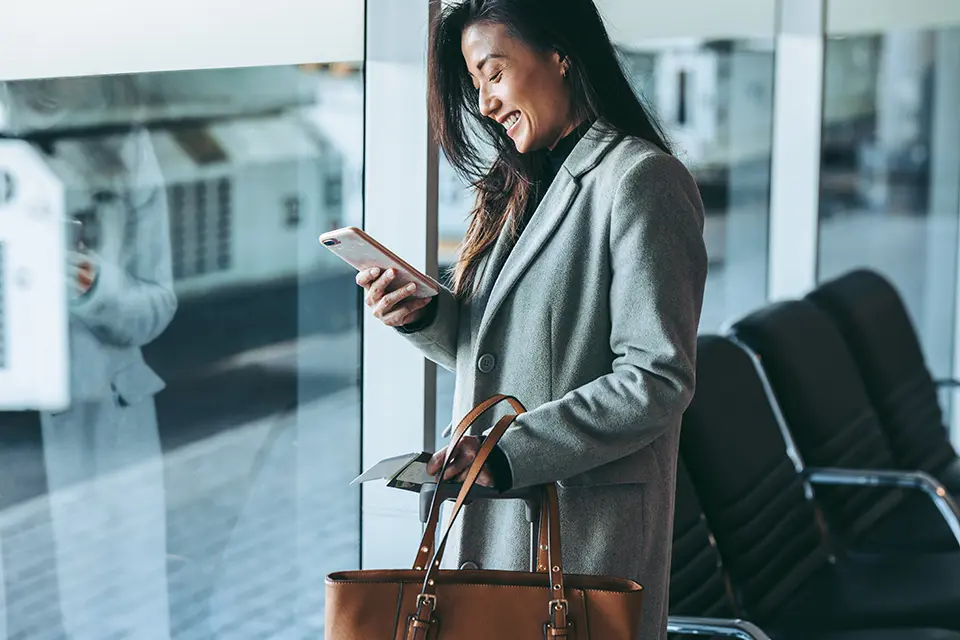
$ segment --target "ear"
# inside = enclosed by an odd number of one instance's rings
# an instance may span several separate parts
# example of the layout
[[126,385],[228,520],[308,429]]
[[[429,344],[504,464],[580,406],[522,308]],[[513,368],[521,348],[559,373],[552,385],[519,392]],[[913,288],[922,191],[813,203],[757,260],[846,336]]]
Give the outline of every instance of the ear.
[[551,56],[551,58],[563,77],[567,77],[569,70],[569,60],[561,51],[554,51]]

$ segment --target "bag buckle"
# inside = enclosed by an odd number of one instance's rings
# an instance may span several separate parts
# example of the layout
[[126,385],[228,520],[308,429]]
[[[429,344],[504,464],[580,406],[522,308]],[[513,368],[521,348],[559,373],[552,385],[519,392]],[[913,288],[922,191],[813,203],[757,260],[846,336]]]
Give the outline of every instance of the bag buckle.
[[417,601],[416,599],[418,613],[425,602],[429,605],[429,610],[431,614],[434,610],[435,612],[437,601],[436,596],[432,594],[424,594],[422,593],[417,596]]
[[[550,601],[549,605],[550,621],[544,624],[543,632],[545,640],[555,640],[559,638],[569,638],[573,633],[573,623],[569,621],[569,602],[565,599],[556,599]],[[558,623],[558,612],[562,613],[561,619],[566,623],[561,626]]]
[[[436,637],[437,629],[439,622],[433,615],[436,608],[437,600],[435,595],[422,593],[417,596],[416,603],[416,613],[407,617],[407,638],[417,639],[422,638]],[[429,609],[424,611],[425,604]]]
[[569,602],[565,599],[557,599],[555,600],[551,600],[549,604],[549,610],[551,617],[555,614],[556,610],[563,609],[569,612]]

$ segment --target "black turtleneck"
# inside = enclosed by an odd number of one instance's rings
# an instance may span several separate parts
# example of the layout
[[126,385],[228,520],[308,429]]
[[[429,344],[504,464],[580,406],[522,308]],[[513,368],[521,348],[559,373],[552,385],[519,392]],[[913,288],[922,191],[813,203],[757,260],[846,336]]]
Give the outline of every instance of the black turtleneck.
[[590,128],[591,123],[585,122],[559,141],[553,148],[546,151],[541,177],[537,186],[535,199],[530,210],[531,214],[535,210],[560,171],[565,161],[576,146]]
[[573,131],[558,142],[553,149],[548,150],[547,154],[550,171],[550,180],[552,181],[559,172],[564,162],[579,142],[586,134],[589,130],[591,126],[591,122],[585,122],[579,126]]

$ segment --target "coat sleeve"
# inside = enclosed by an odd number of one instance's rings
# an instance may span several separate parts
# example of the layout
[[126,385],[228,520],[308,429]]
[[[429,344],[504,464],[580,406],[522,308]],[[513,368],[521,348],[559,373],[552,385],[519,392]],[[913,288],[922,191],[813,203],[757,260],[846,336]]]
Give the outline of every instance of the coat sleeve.
[[71,305],[71,312],[104,342],[120,346],[144,346],[164,332],[174,315],[178,305],[173,286],[169,224],[166,195],[148,133],[142,132],[131,137],[122,150],[133,171],[130,202],[125,208],[124,235],[118,263],[102,259],[94,286]]
[[514,489],[562,481],[637,452],[669,430],[677,428],[694,391],[696,343],[708,262],[703,239],[703,209],[696,183],[681,163],[672,156],[660,154],[639,159],[619,181],[611,212],[609,251],[612,273],[609,295],[611,318],[610,348],[614,356],[611,372],[519,417],[499,443],[511,465]]
[[459,322],[461,310],[461,303],[451,291],[442,285],[436,301],[436,307],[433,320],[423,327],[411,332],[401,328],[397,331],[423,353],[425,357],[450,371],[455,371],[458,345]]

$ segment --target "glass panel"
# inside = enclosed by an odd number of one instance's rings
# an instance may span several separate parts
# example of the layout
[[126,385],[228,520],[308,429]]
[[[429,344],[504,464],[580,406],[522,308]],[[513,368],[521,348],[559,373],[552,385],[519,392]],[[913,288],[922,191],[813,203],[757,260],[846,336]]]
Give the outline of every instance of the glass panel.
[[659,117],[679,157],[692,172],[700,188],[706,214],[704,233],[710,264],[700,327],[705,332],[717,332],[723,323],[749,311],[765,302],[769,208],[770,166],[772,151],[773,83],[774,64],[773,39],[763,40],[661,41],[621,48],[635,86]]
[[359,296],[352,271],[317,243],[320,232],[362,221],[362,65],[346,63],[11,82],[0,86],[2,144],[28,144],[32,152],[65,186],[69,252],[67,275],[72,403],[67,411],[0,413],[0,449],[8,491],[0,497],[1,593],[7,628],[0,638],[118,639],[323,638],[325,574],[359,566],[360,494],[347,484],[360,471]]
[[826,280],[856,267],[870,267],[889,277],[902,294],[922,339],[928,363],[936,377],[952,375],[960,181],[960,129],[956,115],[960,106],[960,80],[955,72],[960,59],[960,29],[939,30],[900,30],[877,34],[829,38],[826,51],[825,106],[821,176],[819,279]]
[[[773,82],[774,63],[773,38],[761,40],[670,40],[620,46],[621,57],[635,87],[660,119],[679,156],[698,180],[705,207],[705,237],[710,263],[701,324],[702,331],[717,331],[726,320],[743,314],[765,302],[769,208],[770,166],[772,151]],[[441,271],[453,264],[457,245],[465,232],[472,197],[441,155],[439,206],[439,259]],[[453,374],[438,368],[438,395],[437,423],[440,428],[450,422],[454,381]]]

